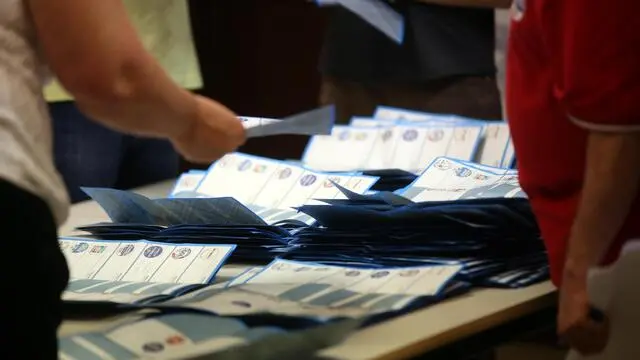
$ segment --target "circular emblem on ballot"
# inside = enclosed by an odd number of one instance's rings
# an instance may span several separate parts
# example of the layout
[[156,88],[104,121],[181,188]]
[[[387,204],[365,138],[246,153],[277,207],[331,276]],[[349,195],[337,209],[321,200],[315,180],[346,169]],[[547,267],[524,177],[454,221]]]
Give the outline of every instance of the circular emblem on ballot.
[[444,159],[440,159],[435,162],[434,167],[440,170],[445,171],[450,169],[451,168],[451,164],[448,160]]
[[405,133],[403,135],[403,139],[408,142],[410,142],[416,140],[418,136],[418,134],[417,130],[413,129],[412,129],[405,131]]
[[303,176],[300,180],[300,184],[303,186],[309,186],[315,183],[317,179],[315,175],[308,174],[308,175]]
[[74,253],[81,253],[85,251],[89,248],[89,245],[86,243],[82,242],[73,246],[72,251]]
[[458,167],[460,168],[456,168],[455,171],[456,176],[461,177],[469,177],[472,173],[473,172],[469,169],[465,167]]
[[291,176],[292,172],[291,168],[284,168],[286,169],[282,169],[279,173],[279,179],[283,180],[288,178]]
[[174,251],[171,256],[172,256],[172,258],[177,260],[185,258],[191,254],[191,249],[187,247],[183,247],[185,248],[179,248]]
[[161,255],[163,251],[162,247],[153,245],[155,246],[151,246],[144,250],[144,256],[148,258],[153,258],[157,257]]
[[252,162],[249,160],[245,160],[239,164],[238,169],[240,171],[245,171],[252,167]]
[[135,246],[130,244],[128,244],[118,250],[118,255],[120,256],[124,256],[128,255],[133,252],[133,251],[135,248]]
[[435,129],[437,130],[432,130],[428,132],[427,137],[430,141],[435,142],[437,142],[443,139],[444,135],[444,131],[441,129]]

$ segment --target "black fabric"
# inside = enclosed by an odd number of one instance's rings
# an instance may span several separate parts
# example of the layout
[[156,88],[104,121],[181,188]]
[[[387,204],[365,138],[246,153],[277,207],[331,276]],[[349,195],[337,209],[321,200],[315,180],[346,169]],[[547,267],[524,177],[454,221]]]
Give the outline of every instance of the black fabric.
[[0,181],[0,227],[2,231],[2,250],[3,258],[0,262],[1,297],[2,310],[0,314],[0,359],[36,359],[40,360],[57,359],[57,330],[62,318],[62,307],[61,294],[67,284],[69,275],[65,259],[58,245],[56,224],[49,208],[43,200],[7,182]]
[[335,8],[330,20],[320,63],[320,69],[324,75],[361,82],[420,83],[455,76],[494,76],[496,72],[494,57],[495,44],[494,13],[493,9],[481,9],[419,4],[407,1],[393,6],[405,16],[405,38],[403,44],[397,44],[354,14],[342,8]]

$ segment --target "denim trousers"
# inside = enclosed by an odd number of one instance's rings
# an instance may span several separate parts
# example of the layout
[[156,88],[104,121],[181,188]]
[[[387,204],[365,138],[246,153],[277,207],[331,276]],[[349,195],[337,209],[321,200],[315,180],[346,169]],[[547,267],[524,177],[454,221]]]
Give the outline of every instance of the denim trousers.
[[176,177],[179,171],[179,157],[169,142],[165,140],[135,137],[117,132],[89,119],[79,111],[73,102],[58,102],[48,105],[53,122],[55,163],[64,180],[72,202],[86,200],[87,196],[80,187],[104,187],[122,189],[129,189]]

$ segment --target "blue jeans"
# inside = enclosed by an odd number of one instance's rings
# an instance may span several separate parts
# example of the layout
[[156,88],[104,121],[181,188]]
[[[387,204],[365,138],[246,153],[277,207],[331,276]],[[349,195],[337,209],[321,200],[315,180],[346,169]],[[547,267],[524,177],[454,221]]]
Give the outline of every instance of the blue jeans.
[[55,163],[64,180],[72,201],[77,202],[88,198],[79,187],[104,187],[122,189],[129,189],[176,177],[179,172],[179,156],[168,141],[155,139],[141,138],[118,133],[90,120],[77,109],[73,102],[59,102],[48,105],[53,121]]

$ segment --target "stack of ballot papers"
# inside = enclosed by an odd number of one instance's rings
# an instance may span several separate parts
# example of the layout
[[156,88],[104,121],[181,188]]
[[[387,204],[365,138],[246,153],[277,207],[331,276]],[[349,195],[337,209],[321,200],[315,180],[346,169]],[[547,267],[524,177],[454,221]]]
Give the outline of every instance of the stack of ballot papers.
[[380,178],[359,173],[325,173],[307,169],[299,165],[238,153],[234,153],[226,156],[216,162],[205,172],[191,172],[181,176],[169,198],[152,200],[133,193],[109,189],[85,188],[85,192],[103,207],[112,220],[117,223],[134,223],[152,225],[202,224],[229,225],[260,225],[275,224],[284,221],[295,221],[301,224],[311,224],[314,220],[308,216],[297,212],[294,208],[306,204],[322,203],[322,200],[346,198],[338,186],[355,193],[365,194]]
[[[301,162],[281,161],[239,153],[228,154],[205,170],[184,172],[166,198],[152,199],[129,191],[91,188],[84,189],[105,211],[112,222],[86,225],[77,228],[89,234],[84,238],[60,238],[60,245],[71,269],[71,281],[63,298],[70,304],[86,306],[154,314],[101,332],[79,334],[61,339],[61,359],[126,358],[171,358],[213,353],[216,359],[232,358],[244,350],[250,359],[260,359],[270,353],[263,345],[276,341],[304,344],[297,336],[318,330],[324,347],[336,342],[353,330],[417,308],[428,306],[476,287],[519,288],[549,279],[546,253],[527,197],[519,184],[517,170],[513,169],[513,150],[507,123],[475,120],[382,107],[370,118],[355,118],[349,126],[322,125],[329,135],[321,135],[321,128],[306,128],[314,117],[327,119],[331,106],[286,119],[242,118],[253,137],[284,133],[315,133]],[[252,264],[233,276],[216,280],[216,275],[224,263]],[[311,349],[300,349],[298,353],[272,352],[282,357],[297,356]]]
[[[304,329],[314,329],[316,337],[320,335],[322,347],[333,344],[361,326],[371,325],[390,316],[428,305],[468,290],[468,286],[454,280],[464,266],[460,264],[433,264],[399,268],[394,267],[370,269],[283,260],[276,260],[264,268],[250,268],[227,282],[212,284],[212,278],[232,248],[222,246],[172,245],[150,242],[111,242],[62,237],[60,243],[71,270],[71,282],[63,298],[71,304],[94,303],[96,308],[114,302],[127,311],[156,310],[153,316],[134,320],[103,331],[77,334],[60,339],[61,359],[126,358],[174,358],[197,354],[222,353],[231,348],[249,346],[248,350],[256,351],[255,342],[263,339],[300,342],[299,335],[309,336]],[[293,331],[302,332],[292,338]]]
[[240,275],[243,281],[235,281],[223,287],[214,285],[152,306],[159,309],[191,309],[209,312],[219,315],[240,316],[266,314],[327,321],[345,318],[366,318],[380,314],[401,312],[418,307],[423,307],[468,289],[454,280],[463,267],[461,264],[433,264],[399,268],[391,267],[372,269],[342,266],[333,266],[308,262],[301,262],[278,259],[260,271],[250,271],[253,275],[248,276]]
[[105,301],[123,303],[143,303],[159,301],[188,292],[211,282],[217,272],[234,249],[236,245],[214,245],[186,244],[172,245],[164,243],[144,241],[99,241],[76,238],[60,238],[59,243],[70,270],[70,281],[62,299],[80,301]]
[[80,230],[86,231],[101,239],[120,240],[144,239],[171,243],[188,241],[200,243],[231,244],[239,246],[230,259],[235,262],[268,262],[284,252],[292,235],[291,230],[314,223],[315,219],[304,213],[298,212],[297,207],[307,204],[326,204],[325,200],[348,199],[341,188],[360,195],[366,193],[379,178],[358,173],[330,174],[312,171],[290,163],[242,154],[231,154],[213,164],[207,172],[184,174],[178,181],[169,198],[150,199],[132,192],[110,189],[85,188],[85,192],[102,207],[111,219],[113,223],[93,224],[80,227]]
[[379,192],[371,195],[348,194],[348,200],[333,200],[330,206],[305,205],[298,209],[313,217],[319,226],[300,229],[289,243],[290,249],[283,257],[290,259],[317,261],[330,264],[349,264],[355,266],[408,266],[422,263],[459,262],[466,264],[459,278],[479,286],[522,287],[548,278],[548,264],[537,225],[527,199],[518,184],[516,170],[492,168],[449,158],[437,158],[413,184],[394,193]]
[[[479,286],[510,287],[525,286],[548,278],[548,266],[540,235],[526,196],[518,184],[517,170],[498,168],[445,157],[438,157],[409,185],[394,192],[382,191],[366,191],[376,179],[361,175],[322,175],[333,185],[322,192],[329,195],[296,202],[302,204],[283,211],[299,219],[298,211],[312,221],[300,222],[283,221],[269,225],[234,198],[179,198],[155,200],[168,204],[190,202],[191,207],[166,226],[159,226],[161,221],[148,223],[150,213],[157,218],[164,218],[159,211],[144,211],[137,216],[111,216],[115,223],[89,225],[79,228],[102,239],[119,240],[144,239],[169,243],[228,244],[238,246],[230,260],[234,262],[263,263],[278,258],[365,267],[412,266],[427,263],[463,262],[465,266],[457,279]],[[217,189],[228,185],[219,194],[232,195],[246,202],[261,196],[259,191],[232,194],[234,187],[217,181],[216,174],[221,178],[238,176],[232,184],[241,184],[238,166],[214,165],[194,189],[202,188],[208,176],[212,176],[211,185],[203,191],[213,195]],[[246,160],[275,164],[273,173],[278,175],[278,167],[292,168],[297,166],[234,153],[229,157],[242,165]],[[242,214],[248,217],[242,222],[219,223],[214,219],[221,214],[235,218]],[[219,209],[210,220],[202,210],[212,206]],[[221,201],[226,205],[231,202],[244,211],[232,210],[214,204]],[[139,196],[132,193],[101,189],[126,198]],[[90,189],[89,193],[112,214],[105,202]],[[268,190],[270,179],[255,181]],[[191,213],[200,216],[194,219],[182,215]],[[303,177],[306,170],[299,168],[298,178]],[[277,201],[282,201],[282,196],[270,196]],[[275,178],[267,173],[264,178]]]
[[222,244],[238,246],[229,259],[230,262],[251,263],[265,263],[283,254],[289,249],[288,242],[292,236],[291,229],[280,226],[259,225],[247,226],[227,226],[196,224],[191,225],[187,224],[164,227],[152,227],[144,225],[115,223],[105,223],[83,226],[77,228],[92,234],[94,238],[115,241],[146,239],[171,244],[179,244],[186,242],[201,244]]
[[87,332],[59,338],[59,359],[64,360],[105,360],[162,359],[205,359],[228,360],[248,359],[255,360],[310,359],[321,349],[337,344],[358,326],[358,321],[349,320],[323,325],[311,326],[314,324],[286,321],[281,321],[275,325],[273,319],[251,317],[244,318],[238,317],[232,318],[192,312],[178,312],[134,319],[111,328],[100,331]]
[[419,174],[437,157],[445,156],[495,167],[510,167],[515,159],[508,126],[504,121],[483,121],[448,115],[437,115],[384,107],[380,107],[371,118],[354,117],[349,125],[334,126],[331,135],[321,135],[313,136],[304,153],[302,162],[310,168],[325,171],[351,171],[397,169]]

